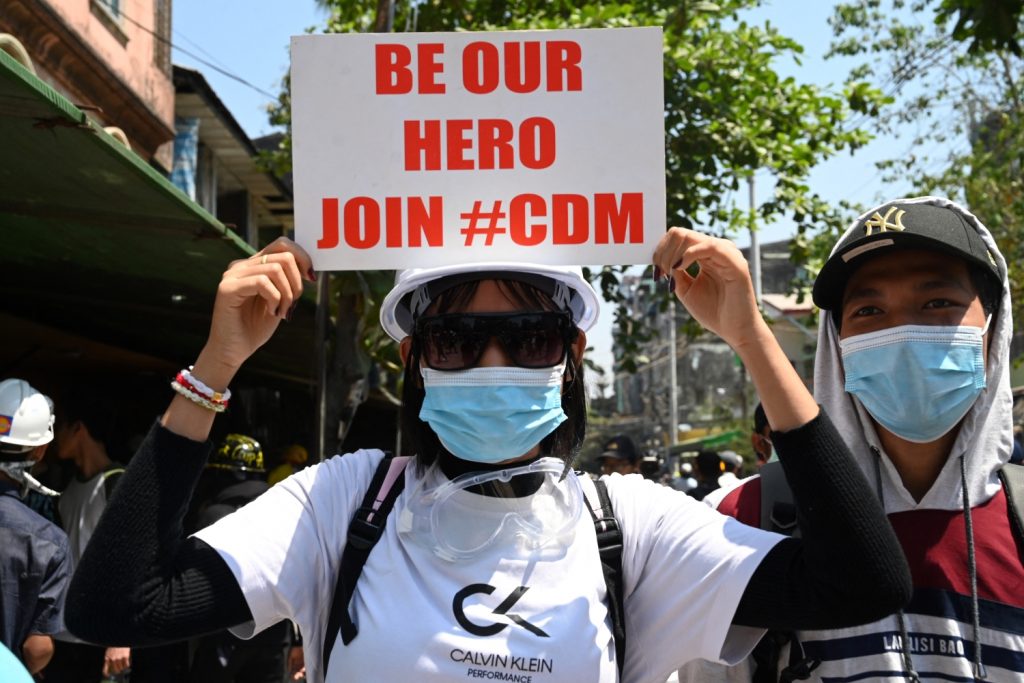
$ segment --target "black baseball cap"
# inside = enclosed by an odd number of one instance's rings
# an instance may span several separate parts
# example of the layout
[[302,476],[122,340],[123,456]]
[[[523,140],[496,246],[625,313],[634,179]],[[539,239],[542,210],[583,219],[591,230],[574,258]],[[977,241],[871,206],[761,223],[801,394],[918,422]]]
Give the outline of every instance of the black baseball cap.
[[817,276],[812,291],[813,302],[821,309],[836,310],[841,304],[846,282],[859,265],[882,250],[895,249],[924,249],[944,252],[963,259],[992,277],[1000,291],[1005,274],[975,226],[969,222],[970,214],[952,207],[904,200],[895,200],[865,214],[843,237]]
[[603,452],[600,457],[626,460],[635,465],[641,458],[631,438],[622,434],[621,436],[615,436],[605,443]]

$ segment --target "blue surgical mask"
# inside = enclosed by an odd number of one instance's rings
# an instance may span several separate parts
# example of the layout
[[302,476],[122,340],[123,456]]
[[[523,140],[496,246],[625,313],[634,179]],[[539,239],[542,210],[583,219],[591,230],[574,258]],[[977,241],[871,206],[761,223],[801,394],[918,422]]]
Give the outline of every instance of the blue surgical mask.
[[421,367],[425,394],[419,417],[429,424],[446,449],[458,458],[479,463],[497,463],[525,455],[567,419],[561,405],[564,364],[550,368],[534,369],[514,367],[480,367],[459,371],[441,371]]
[[988,328],[988,320],[985,327],[906,325],[852,337],[839,341],[845,373],[845,390],[856,397],[875,420],[893,434],[910,442],[925,443],[936,440],[954,428],[967,413],[986,384],[983,349],[983,337]]

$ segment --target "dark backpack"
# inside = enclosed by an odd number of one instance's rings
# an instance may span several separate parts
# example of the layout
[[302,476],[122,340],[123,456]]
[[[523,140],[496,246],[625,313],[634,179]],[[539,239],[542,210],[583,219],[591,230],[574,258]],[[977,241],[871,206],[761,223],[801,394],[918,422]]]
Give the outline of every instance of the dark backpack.
[[[756,665],[752,683],[787,683],[808,678],[818,662],[805,656],[799,640],[793,632],[770,630],[751,653]],[[760,471],[761,503],[760,528],[788,536],[799,536],[795,502],[780,462],[776,461],[764,464]],[[1007,498],[1010,522],[1019,545],[1024,562],[1024,465],[1007,464],[999,472],[1000,480]],[[781,650],[786,643],[790,644],[789,664],[776,676]]]
[[[322,652],[322,670],[326,676],[327,667],[339,629],[344,645],[349,644],[359,632],[350,616],[349,607],[358,579],[372,550],[384,531],[388,517],[405,485],[404,471],[410,456],[397,457],[387,454],[378,465],[362,502],[351,520],[342,556],[324,637]],[[614,516],[609,496],[604,481],[582,477],[593,482],[598,505],[588,498],[588,508],[595,525],[599,554],[606,586],[609,613],[611,620],[620,678],[623,666],[626,640],[621,574],[623,544],[621,531]]]

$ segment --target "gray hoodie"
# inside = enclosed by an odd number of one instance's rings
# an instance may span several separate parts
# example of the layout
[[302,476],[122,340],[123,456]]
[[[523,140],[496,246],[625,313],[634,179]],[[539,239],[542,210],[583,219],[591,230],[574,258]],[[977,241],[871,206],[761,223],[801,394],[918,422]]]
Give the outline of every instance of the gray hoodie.
[[[919,509],[957,510],[963,508],[962,485],[958,459],[962,454],[966,457],[967,486],[971,507],[987,501],[999,491],[998,471],[1010,458],[1012,451],[1012,398],[1010,380],[1010,345],[1013,329],[1008,285],[1004,276],[1001,304],[989,327],[990,338],[986,369],[987,385],[963,420],[950,456],[930,490],[918,503],[906,489],[892,463],[886,456],[871,420],[859,400],[846,392],[837,331],[830,315],[823,313],[820,318],[814,378],[815,397],[825,408],[870,482],[876,481],[876,458],[870,449],[874,445],[881,454],[881,497],[887,513]],[[1005,273],[1005,262],[989,232],[975,216],[954,202],[937,196],[890,201],[883,205],[919,203],[940,206],[956,211],[980,234]],[[877,206],[855,220],[847,232],[854,229],[868,216],[882,208]]]

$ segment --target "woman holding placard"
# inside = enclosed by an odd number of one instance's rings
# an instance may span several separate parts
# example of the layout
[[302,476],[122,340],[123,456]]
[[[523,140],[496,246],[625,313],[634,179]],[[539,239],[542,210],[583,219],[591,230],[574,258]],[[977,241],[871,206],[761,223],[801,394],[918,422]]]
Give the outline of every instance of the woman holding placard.
[[[590,681],[660,682],[685,661],[697,658],[735,662],[747,654],[766,628],[821,628],[867,622],[894,611],[910,597],[909,575],[899,546],[859,469],[787,360],[757,311],[746,263],[731,242],[672,228],[654,253],[656,273],[671,273],[676,294],[697,321],[730,343],[751,373],[775,432],[772,437],[801,506],[804,539],[789,539],[741,525],[679,493],[632,475],[603,477],[621,539],[621,572],[612,591],[601,569],[620,548],[599,557],[593,483],[568,469],[586,431],[582,355],[599,304],[578,268],[518,264],[473,264],[398,272],[395,288],[382,304],[382,325],[400,344],[405,367],[404,418],[418,455],[387,470],[380,451],[360,451],[313,466],[276,486],[255,502],[191,538],[182,539],[180,519],[209,450],[206,440],[215,416],[229,401],[228,384],[245,360],[270,337],[312,275],[309,256],[283,238],[227,270],[218,290],[209,339],[191,371],[178,376],[175,397],[125,474],[75,577],[66,608],[70,629],[88,640],[141,646],[229,627],[244,637],[283,619],[295,620],[303,634],[310,681],[441,681],[475,679],[544,683]],[[378,511],[360,507],[367,491],[401,492]],[[372,550],[353,575],[345,554]],[[346,597],[340,616],[330,608],[339,589]]]

